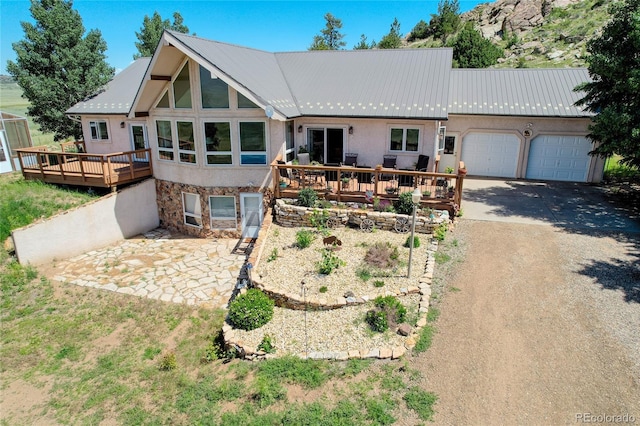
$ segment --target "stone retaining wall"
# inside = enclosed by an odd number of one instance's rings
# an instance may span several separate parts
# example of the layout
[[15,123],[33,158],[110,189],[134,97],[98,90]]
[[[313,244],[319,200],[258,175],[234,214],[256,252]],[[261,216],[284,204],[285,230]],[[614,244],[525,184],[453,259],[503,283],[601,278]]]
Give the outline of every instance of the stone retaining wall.
[[[241,238],[240,193],[249,193],[262,192],[263,196],[264,212],[271,203],[273,195],[272,190],[267,188],[245,187],[205,187],[160,180],[156,180],[156,189],[158,212],[161,227],[188,235],[203,238]],[[223,230],[211,229],[209,218],[210,218],[209,197],[215,195],[234,196],[236,200],[237,220],[237,230]],[[182,196],[182,192],[198,194],[200,198],[202,217],[202,227],[189,226],[184,223]]]
[[[293,354],[304,359],[321,359],[340,360],[374,358],[381,359],[397,359],[403,356],[407,350],[412,350],[419,338],[420,331],[427,323],[427,316],[431,292],[431,286],[435,264],[435,253],[437,249],[437,240],[433,239],[427,249],[428,259],[423,273],[417,282],[417,286],[403,289],[397,294],[388,293],[399,297],[413,293],[420,293],[420,300],[418,310],[418,318],[403,346],[353,349],[346,351],[336,351],[316,352]],[[279,294],[274,290],[254,280],[255,285],[275,300],[279,305],[292,309],[315,309],[319,310],[336,309],[351,305],[365,303],[370,300],[371,296],[363,295],[352,298],[343,298],[333,301],[328,301],[320,299],[300,300],[299,295]],[[274,358],[276,355],[263,352],[251,347],[245,346],[236,337],[233,326],[226,321],[222,327],[226,349],[231,348],[235,349],[239,357],[250,360]]]
[[[312,227],[311,220],[314,212],[327,212],[329,219],[333,219],[341,226],[351,225],[359,227],[363,220],[368,219],[372,220],[376,229],[393,231],[398,218],[405,218],[410,220],[410,216],[393,213],[379,212],[354,208],[339,208],[323,209],[303,207],[291,204],[282,199],[278,199],[275,203],[274,210],[275,222],[282,226],[289,227]],[[426,217],[421,215],[416,216],[415,233],[430,234],[441,224],[449,222],[449,214],[445,211],[437,211],[438,217]]]

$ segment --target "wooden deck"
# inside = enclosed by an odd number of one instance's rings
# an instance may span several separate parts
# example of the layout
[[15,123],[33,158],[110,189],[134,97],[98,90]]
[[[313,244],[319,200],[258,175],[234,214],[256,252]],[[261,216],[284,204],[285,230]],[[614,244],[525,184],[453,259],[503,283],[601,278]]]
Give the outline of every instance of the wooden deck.
[[[297,198],[299,191],[304,188],[312,188],[324,199],[345,202],[371,203],[373,198],[384,199],[392,201],[397,200],[399,194],[412,191],[417,187],[423,195],[420,206],[449,210],[452,215],[457,212],[462,202],[462,188],[465,174],[456,174],[425,172],[382,168],[346,167],[279,164],[277,160],[271,163],[274,186],[274,194],[276,198]],[[279,184],[284,181],[284,187]]]
[[60,152],[48,151],[46,147],[34,147],[17,151],[24,178],[44,181],[48,183],[110,188],[144,179],[153,175],[150,149],[106,154],[95,154]]

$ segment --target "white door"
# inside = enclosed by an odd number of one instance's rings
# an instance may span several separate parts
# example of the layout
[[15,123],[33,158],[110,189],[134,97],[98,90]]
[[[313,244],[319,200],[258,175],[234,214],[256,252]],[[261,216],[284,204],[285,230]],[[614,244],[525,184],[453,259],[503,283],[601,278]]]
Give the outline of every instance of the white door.
[[592,144],[586,137],[582,136],[540,135],[531,141],[527,166],[526,178],[532,179],[583,182],[587,182],[591,158],[589,153],[592,149]]
[[444,137],[444,142],[443,149],[439,151],[440,158],[440,162],[438,168],[438,172],[444,173],[448,167],[454,169],[454,174],[457,170],[457,163],[458,141],[458,137],[454,135],[448,135]]
[[470,133],[464,137],[462,145],[462,161],[464,161],[469,175],[495,177],[515,178],[516,176],[520,145],[520,141],[518,137],[512,134],[490,133]]
[[[130,131],[130,137],[132,150],[136,151],[137,150],[147,149],[149,147],[148,142],[146,128],[145,124],[131,123],[129,127]],[[134,156],[134,161],[149,161],[148,157],[148,153],[139,153]]]
[[263,219],[263,211],[262,194],[256,193],[241,193],[240,196],[241,220],[242,224],[242,238],[257,238]]
[[5,132],[0,130],[0,173],[12,172],[10,153],[6,141],[5,136]]

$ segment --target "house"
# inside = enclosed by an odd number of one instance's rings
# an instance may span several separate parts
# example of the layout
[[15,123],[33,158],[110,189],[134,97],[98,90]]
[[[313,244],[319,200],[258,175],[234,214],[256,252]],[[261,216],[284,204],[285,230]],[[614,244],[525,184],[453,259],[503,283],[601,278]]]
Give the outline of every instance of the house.
[[115,77],[104,92],[69,109],[66,114],[81,121],[87,153],[104,153],[150,147],[161,224],[195,236],[254,236],[261,225],[265,207],[272,198],[270,164],[279,154],[286,162],[294,159],[300,147],[306,147],[312,160],[329,165],[343,162],[347,153],[357,153],[358,165],[380,165],[385,154],[396,155],[398,168],[413,168],[420,154],[430,157],[428,168],[433,171],[439,155],[439,172],[464,160],[471,175],[598,182],[602,173],[602,160],[588,156],[592,144],[585,138],[591,115],[572,106],[578,96],[572,88],[589,77],[585,70],[452,70],[452,49],[418,49],[271,53],[166,31],[152,58],[139,59]]

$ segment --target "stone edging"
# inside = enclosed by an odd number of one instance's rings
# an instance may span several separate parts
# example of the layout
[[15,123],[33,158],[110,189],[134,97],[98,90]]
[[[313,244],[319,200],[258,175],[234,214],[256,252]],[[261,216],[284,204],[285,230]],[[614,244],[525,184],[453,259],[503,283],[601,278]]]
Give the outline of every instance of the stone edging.
[[[389,292],[390,295],[400,296],[419,293],[421,295],[418,310],[418,318],[403,346],[356,349],[347,351],[298,353],[294,355],[304,359],[317,359],[340,360],[373,358],[380,359],[398,359],[415,346],[421,329],[427,324],[427,316],[431,293],[431,286],[435,264],[435,254],[438,245],[437,240],[433,239],[426,251],[428,256],[423,275],[419,278],[418,285],[404,289],[400,289],[400,293],[396,294]],[[226,321],[222,328],[226,348],[234,348],[241,359],[254,360],[276,358],[276,354],[269,354],[243,345],[242,340],[236,340],[235,332],[231,324]],[[342,297],[334,303],[321,303],[320,299],[314,306],[318,306],[313,310],[335,309],[350,305],[361,304],[372,299],[366,295],[361,297],[352,302]],[[280,295],[264,288],[264,284],[259,284],[263,287],[256,286],[273,298],[274,294],[282,300],[293,295]],[[304,308],[304,302],[291,297],[290,302],[300,309],[299,304]],[[311,307],[311,301],[307,301],[307,307]]]

